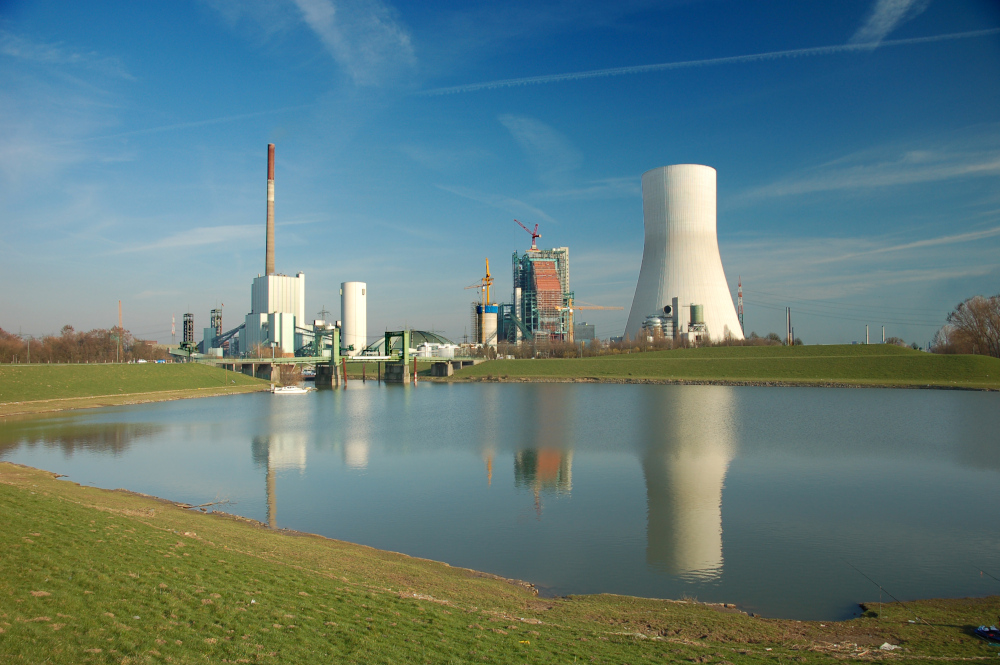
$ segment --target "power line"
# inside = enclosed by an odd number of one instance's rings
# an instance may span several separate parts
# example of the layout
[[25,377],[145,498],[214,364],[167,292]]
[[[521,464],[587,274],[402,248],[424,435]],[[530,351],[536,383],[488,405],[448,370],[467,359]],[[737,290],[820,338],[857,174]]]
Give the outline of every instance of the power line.
[[[833,313],[826,313],[811,311],[807,309],[795,308],[796,315],[814,316],[818,317],[861,322],[869,322],[875,319],[881,323],[912,326],[917,326],[939,328],[943,326],[944,322],[924,322],[909,320],[895,319],[878,317],[876,314],[862,316],[851,316],[847,314]],[[749,304],[768,309],[784,311],[786,307],[762,303],[754,300],[745,299]]]
[[839,309],[872,309],[880,311],[887,310],[897,310],[901,312],[924,312],[924,309],[919,309],[877,305],[852,304],[844,303],[839,301],[826,299],[811,299],[799,298],[757,290],[753,290],[753,294],[773,297],[778,299],[783,302],[796,302],[825,303],[821,306]]

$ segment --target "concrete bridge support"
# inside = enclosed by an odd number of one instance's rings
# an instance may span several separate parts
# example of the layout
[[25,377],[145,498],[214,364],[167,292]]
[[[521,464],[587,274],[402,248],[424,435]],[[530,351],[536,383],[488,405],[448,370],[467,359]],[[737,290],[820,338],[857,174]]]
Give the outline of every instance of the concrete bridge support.
[[320,388],[332,388],[341,385],[340,368],[329,363],[318,363],[316,366],[315,387]]
[[410,371],[408,363],[401,363],[387,362],[385,365],[385,383],[408,383],[410,379]]
[[431,375],[435,377],[446,377],[454,375],[454,367],[452,361],[446,362],[436,362],[431,365]]

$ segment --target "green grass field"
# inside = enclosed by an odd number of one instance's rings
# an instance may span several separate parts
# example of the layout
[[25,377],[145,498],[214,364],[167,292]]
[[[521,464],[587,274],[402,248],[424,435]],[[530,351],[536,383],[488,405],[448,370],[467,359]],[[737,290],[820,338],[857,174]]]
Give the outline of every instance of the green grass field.
[[268,383],[237,373],[195,363],[160,364],[146,363],[142,364],[60,364],[0,365],[0,403],[76,398],[226,387],[262,386]]
[[453,380],[481,380],[486,378],[505,380],[699,381],[746,383],[819,384],[916,387],[922,386],[1000,389],[1000,360],[984,356],[931,354],[890,345],[837,345],[833,346],[808,346],[712,347],[569,359],[495,360],[457,371]]
[[[827,663],[869,659],[915,660],[996,659],[998,650],[973,637],[970,630],[1000,613],[1000,597],[892,604],[847,622],[805,622],[751,617],[729,607],[615,596],[537,598],[528,587],[472,571],[314,536],[273,531],[254,522],[192,511],[151,497],[82,487],[40,471],[0,462],[0,553],[0,663],[159,663],[230,662],[255,663],[539,663],[782,662]],[[902,647],[888,656],[877,647],[886,642]]]

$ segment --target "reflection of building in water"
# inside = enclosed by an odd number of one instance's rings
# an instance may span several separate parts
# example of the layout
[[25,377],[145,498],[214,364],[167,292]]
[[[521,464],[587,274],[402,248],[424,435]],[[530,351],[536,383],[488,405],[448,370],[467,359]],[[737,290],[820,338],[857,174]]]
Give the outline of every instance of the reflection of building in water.
[[252,444],[252,455],[255,464],[266,468],[266,494],[268,523],[271,528],[276,528],[276,472],[292,469],[297,469],[301,475],[306,470],[306,458],[307,436],[304,432],[283,432],[264,437],[254,437]]
[[358,469],[364,469],[368,466],[369,450],[369,445],[367,440],[352,440],[345,443],[344,448],[344,462],[349,468]]
[[536,384],[522,394],[524,401],[518,410],[524,412],[523,423],[528,425],[522,435],[526,445],[515,454],[514,477],[515,488],[530,488],[534,494],[536,514],[541,515],[541,494],[545,492],[559,494],[569,494],[572,489],[572,461],[573,421],[568,397],[572,387],[556,384]]
[[514,475],[514,483],[517,488],[525,487],[534,492],[536,512],[541,513],[541,493],[545,491],[560,494],[569,494],[572,489],[572,452],[550,448],[520,450],[515,454]]
[[372,400],[370,393],[356,393],[343,401],[345,428],[343,449],[342,450],[344,463],[349,469],[364,470],[368,467],[372,424],[371,420]]
[[721,575],[723,562],[721,510],[722,491],[728,466],[734,455],[734,437],[732,429],[733,389],[719,386],[684,386],[648,392],[645,419],[647,448],[642,462],[647,491],[647,563],[670,573],[710,579]]

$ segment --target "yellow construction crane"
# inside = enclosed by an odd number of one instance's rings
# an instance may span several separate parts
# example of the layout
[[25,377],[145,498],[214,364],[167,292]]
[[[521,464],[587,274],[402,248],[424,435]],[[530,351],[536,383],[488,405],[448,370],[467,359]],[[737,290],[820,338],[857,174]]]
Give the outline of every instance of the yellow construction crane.
[[481,278],[480,283],[464,287],[466,289],[481,289],[481,304],[485,305],[490,304],[490,288],[493,283],[493,279],[490,272],[488,258],[486,258],[486,273],[485,277]]
[[570,302],[570,309],[575,310],[623,310],[623,307],[619,306],[599,306],[585,303],[580,305]]

